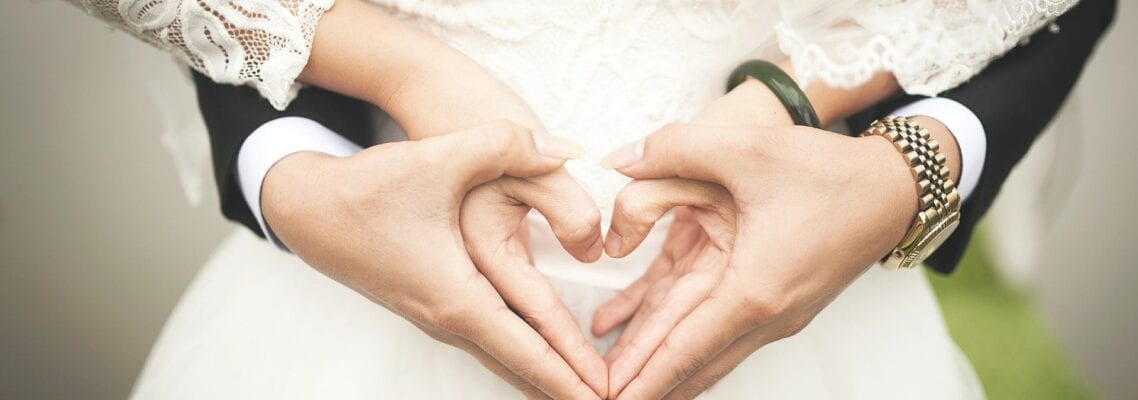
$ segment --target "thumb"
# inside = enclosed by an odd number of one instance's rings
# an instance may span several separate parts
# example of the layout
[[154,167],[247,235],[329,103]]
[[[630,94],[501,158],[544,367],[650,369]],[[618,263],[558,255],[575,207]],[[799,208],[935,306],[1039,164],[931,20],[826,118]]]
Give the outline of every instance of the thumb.
[[464,131],[418,141],[424,150],[422,157],[455,185],[467,190],[473,187],[505,175],[517,177],[530,177],[543,175],[558,169],[566,160],[579,157],[584,151],[579,146],[568,140],[541,132],[537,132],[507,120],[501,120]]
[[[688,206],[709,211],[729,225],[734,216],[733,209],[733,198],[727,190],[718,184],[693,180],[672,178],[662,179],[634,180],[624,187],[618,194],[614,205],[611,225],[605,240],[605,251],[611,257],[624,257],[638,247],[654,225],[666,212],[678,206]],[[704,230],[715,231],[708,234],[717,233],[723,230],[721,226],[712,227],[704,226]]]
[[731,160],[739,156],[741,148],[745,147],[744,138],[755,135],[745,126],[715,126],[683,124],[674,123],[665,126],[641,140],[618,149],[609,154],[601,163],[604,167],[616,169],[623,174],[636,179],[648,179],[678,177],[713,182],[723,184],[730,182],[732,174],[732,165],[739,165]]
[[558,170],[553,173],[530,179],[509,180],[503,187],[507,195],[536,210],[546,218],[555,236],[569,253],[582,262],[592,262],[598,260],[603,251],[603,241],[600,228],[600,212],[589,194],[565,170]]

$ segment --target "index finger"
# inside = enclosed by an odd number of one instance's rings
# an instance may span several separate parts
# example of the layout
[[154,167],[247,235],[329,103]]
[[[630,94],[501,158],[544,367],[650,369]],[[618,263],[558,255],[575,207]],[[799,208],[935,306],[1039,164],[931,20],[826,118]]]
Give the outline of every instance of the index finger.
[[745,333],[747,325],[739,321],[732,321],[732,316],[738,315],[742,304],[723,296],[713,296],[692,311],[666,338],[637,376],[620,393],[617,399],[636,399],[661,398],[690,376],[699,370]]
[[600,399],[598,395],[580,378],[560,355],[532,328],[503,304],[484,313],[484,318],[474,318],[471,330],[464,336],[496,359],[516,375],[554,398],[577,399]]
[[665,126],[643,139],[615,150],[606,157],[603,163],[634,179],[649,179],[678,177],[713,182],[726,185],[731,182],[734,175],[734,167],[740,164],[732,160],[738,157],[737,153],[748,144],[740,139],[750,136],[755,136],[748,127],[695,125],[674,123]]

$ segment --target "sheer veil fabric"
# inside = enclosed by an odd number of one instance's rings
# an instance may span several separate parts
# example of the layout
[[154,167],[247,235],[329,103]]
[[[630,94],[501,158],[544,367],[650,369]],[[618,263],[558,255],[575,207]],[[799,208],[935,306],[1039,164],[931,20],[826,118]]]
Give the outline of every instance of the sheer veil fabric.
[[[613,147],[636,140],[669,121],[687,120],[721,94],[729,70],[745,59],[791,57],[800,78],[843,86],[857,85],[879,69],[893,70],[906,92],[934,94],[957,85],[1074,3],[1059,0],[701,1],[628,2],[539,0],[526,2],[374,0],[376,4],[466,53],[517,91],[545,122],[550,132],[571,138],[586,147],[587,156],[566,165],[606,215],[627,178],[598,166],[599,159]],[[168,321],[135,387],[135,398],[498,398],[518,396],[467,355],[432,341],[405,322],[245,231],[232,233],[203,268]],[[984,395],[970,367],[948,335],[935,300],[923,274],[871,269],[799,334],[761,349],[705,394],[703,398],[980,398]],[[254,0],[241,2],[200,0],[70,0],[129,32],[170,51],[190,65],[222,82],[252,85],[279,107],[287,104],[296,87],[295,76],[305,66],[314,25],[332,0]],[[589,325],[592,311],[641,273],[660,249],[669,222],[660,222],[640,249],[627,258],[582,265],[563,252],[540,217],[533,216],[531,230],[536,266],[548,275],[584,328]],[[611,334],[592,343],[603,352],[616,337]],[[379,133],[395,137],[398,126]]]

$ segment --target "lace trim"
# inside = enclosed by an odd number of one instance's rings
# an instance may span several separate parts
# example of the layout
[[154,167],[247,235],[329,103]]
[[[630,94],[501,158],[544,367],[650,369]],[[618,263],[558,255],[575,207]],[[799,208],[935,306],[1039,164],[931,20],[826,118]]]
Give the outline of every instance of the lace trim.
[[294,97],[300,86],[296,79],[307,63],[318,19],[333,5],[333,0],[67,0],[103,20],[141,39],[173,54],[196,70],[221,83],[252,85],[278,109],[284,109]]
[[908,93],[932,96],[961,84],[983,69],[989,62],[1005,53],[1074,5],[1076,0],[1023,0],[1011,2],[1001,1],[930,0],[920,1],[893,0],[872,2],[849,8],[845,19],[821,28],[795,26],[792,20],[777,27],[780,49],[792,59],[798,79],[805,85],[817,78],[836,87],[854,87],[866,81],[876,72],[886,70],[893,72],[902,88]]

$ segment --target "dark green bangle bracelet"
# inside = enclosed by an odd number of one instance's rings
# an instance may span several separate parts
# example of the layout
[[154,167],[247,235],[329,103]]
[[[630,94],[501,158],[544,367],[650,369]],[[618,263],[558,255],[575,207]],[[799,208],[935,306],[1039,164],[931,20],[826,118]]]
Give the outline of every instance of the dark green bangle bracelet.
[[742,64],[731,73],[727,86],[728,91],[732,90],[745,81],[747,77],[753,77],[766,85],[785,107],[796,125],[808,126],[821,129],[821,123],[812,105],[800,87],[780,68],[774,64],[761,60],[751,60]]

